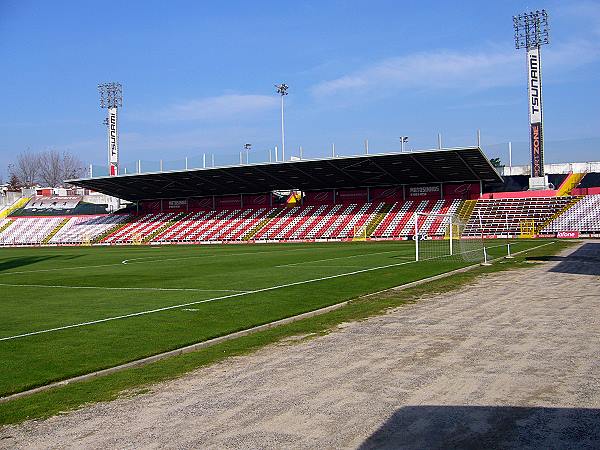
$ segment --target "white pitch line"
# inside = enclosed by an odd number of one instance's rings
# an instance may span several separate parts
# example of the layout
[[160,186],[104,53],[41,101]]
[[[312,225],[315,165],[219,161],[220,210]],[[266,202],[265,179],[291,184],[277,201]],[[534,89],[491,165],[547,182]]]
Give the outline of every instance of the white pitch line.
[[405,262],[392,264],[370,268],[363,269],[350,272],[290,283],[238,293],[175,305],[127,314],[101,319],[74,324],[59,327],[0,338],[0,341],[10,340],[20,338],[74,328],[106,322],[111,321],[139,316],[200,304],[212,302],[225,299],[238,297],[290,287],[352,275],[414,263],[417,261],[407,261]]
[[331,261],[341,259],[353,258],[358,257],[364,256],[384,254],[391,253],[397,253],[398,249],[395,250],[378,252],[358,254],[354,255],[337,257],[330,258],[317,260],[298,262],[274,266],[280,268],[285,267],[294,266],[319,262]]
[[[142,257],[123,260],[121,263],[124,264],[128,264],[133,261],[138,261],[138,263],[172,261],[191,259],[210,258],[228,256],[242,256],[262,254],[279,253],[284,254],[288,252],[297,251],[314,251],[314,248],[301,248],[299,249],[291,249],[281,250],[265,251],[234,253],[215,254],[203,255],[197,255],[184,257],[168,258],[158,259],[154,259],[154,257]],[[326,249],[324,248],[319,250]]]
[[[36,269],[24,271],[10,271],[0,272],[0,276],[3,275],[26,274],[58,271],[73,270],[97,268],[104,267],[119,266],[123,264],[127,264],[131,261],[141,259],[156,258],[155,257],[146,257],[134,258],[126,260],[117,263],[104,264],[98,265],[77,266],[60,268]],[[150,262],[173,261],[177,260],[201,258],[228,256],[238,256],[259,254],[272,253],[280,253],[284,254],[293,251],[324,250],[325,247],[317,249],[311,248],[292,249],[268,251],[236,253],[215,254],[207,255],[198,255],[186,257],[158,259],[151,259],[148,261],[140,261],[143,262]]]
[[[111,321],[145,315],[200,304],[264,292],[321,281],[343,277],[383,269],[416,263],[416,261],[409,261],[370,268],[312,279],[284,284],[265,288],[217,297],[165,307],[101,319],[63,326],[59,327],[0,338],[0,341],[11,340],[31,336],[85,326]],[[527,250],[531,250],[555,243],[552,241],[532,248]],[[421,260],[421,262],[431,259],[439,259],[440,256]],[[489,247],[490,248],[503,246],[501,245]]]
[[343,265],[311,265],[307,267],[310,268],[353,268],[360,267],[358,268],[363,268],[366,266],[364,265],[351,265],[345,264]]
[[182,291],[205,292],[247,292],[247,291],[228,289],[207,289],[185,288],[169,288],[147,287],[114,287],[92,286],[80,286],[58,285],[28,284],[18,284],[0,283],[0,286],[15,287],[45,288],[77,289],[88,289],[111,290],[129,290],[152,291]]

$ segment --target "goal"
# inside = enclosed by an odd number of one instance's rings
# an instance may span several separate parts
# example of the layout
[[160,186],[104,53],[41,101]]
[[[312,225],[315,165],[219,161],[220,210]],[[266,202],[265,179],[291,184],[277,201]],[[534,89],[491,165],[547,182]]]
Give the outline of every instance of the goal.
[[83,246],[91,246],[92,244],[90,235],[87,233],[86,233],[82,235],[81,244]]
[[534,237],[536,233],[535,226],[535,221],[531,219],[525,219],[527,220],[522,220],[519,222],[520,234],[519,236],[522,238],[532,238]]
[[365,225],[360,226],[354,225],[353,241],[366,241],[367,239],[367,226]]
[[414,221],[415,260],[420,261],[443,258],[465,261],[483,261],[486,257],[482,238],[462,236],[466,225],[457,214],[449,214],[416,212],[411,220]]

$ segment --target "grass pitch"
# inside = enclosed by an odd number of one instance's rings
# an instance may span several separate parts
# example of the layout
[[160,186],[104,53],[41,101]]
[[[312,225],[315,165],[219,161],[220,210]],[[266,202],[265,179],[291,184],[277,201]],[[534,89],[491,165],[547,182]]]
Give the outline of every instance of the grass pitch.
[[[63,248],[0,249],[0,356],[4,367],[0,374],[0,397],[5,395],[112,366],[323,307],[366,294],[445,272],[471,264],[458,259],[443,258],[415,263],[413,242],[357,242],[353,243],[204,246],[75,247]],[[492,241],[488,252],[492,258],[506,254],[505,242]],[[513,247],[513,252],[539,246],[541,242],[519,240]]]

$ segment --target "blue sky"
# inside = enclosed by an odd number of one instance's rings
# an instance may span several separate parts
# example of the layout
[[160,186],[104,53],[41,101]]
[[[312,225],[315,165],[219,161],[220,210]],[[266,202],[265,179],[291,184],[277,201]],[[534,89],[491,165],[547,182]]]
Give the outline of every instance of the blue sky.
[[[103,8],[103,2],[0,0],[0,60],[4,62],[0,75],[3,104],[0,113],[0,173],[6,177],[6,166],[23,150],[65,149],[76,153],[85,163],[106,164],[106,141],[96,84],[106,81],[120,81],[124,87],[124,106],[120,114],[121,161],[175,159],[212,152],[219,156],[236,154],[245,142],[252,142],[256,157],[280,142],[280,111],[274,83],[286,82],[290,87],[286,103],[286,146],[289,155],[302,145],[306,156],[325,155],[333,142],[340,153],[360,153],[367,138],[371,152],[399,150],[398,135],[410,136],[409,148],[434,148],[438,131],[442,133],[445,146],[471,145],[479,127],[487,154],[507,159],[504,141],[525,142],[528,138],[525,57],[513,44],[512,14],[543,7],[550,13],[551,44],[542,50],[547,162],[599,160],[600,118],[597,107],[600,97],[600,1],[467,1],[457,2],[425,1],[199,2],[173,1],[115,2],[113,11]],[[526,146],[515,144],[514,164],[528,161]]]

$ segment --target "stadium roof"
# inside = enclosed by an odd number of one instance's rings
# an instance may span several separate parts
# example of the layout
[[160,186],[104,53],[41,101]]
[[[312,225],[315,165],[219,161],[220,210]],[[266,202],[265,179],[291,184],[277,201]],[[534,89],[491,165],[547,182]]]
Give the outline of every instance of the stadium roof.
[[296,189],[305,191],[344,188],[376,187],[454,182],[502,182],[501,178],[479,147],[392,153],[293,161],[171,171],[69,180],[71,184],[130,201],[164,198],[179,198],[248,193],[262,193],[278,190]]

